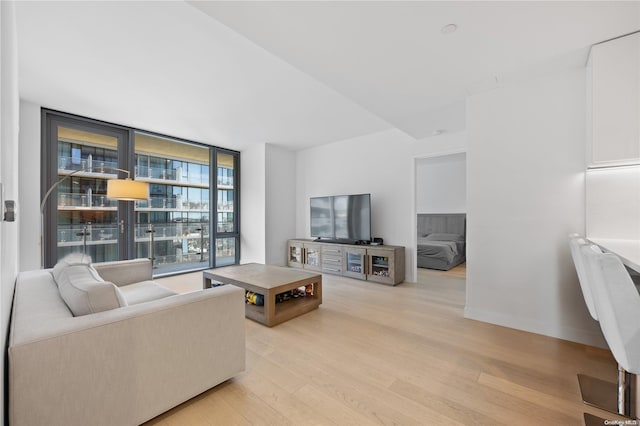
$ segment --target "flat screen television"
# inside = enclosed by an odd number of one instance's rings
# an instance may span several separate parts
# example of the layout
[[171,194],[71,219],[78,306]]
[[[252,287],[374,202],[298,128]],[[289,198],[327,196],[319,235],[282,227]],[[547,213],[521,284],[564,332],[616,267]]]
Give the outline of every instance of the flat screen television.
[[355,195],[347,195],[316,197],[310,198],[310,218],[311,236],[316,238],[339,242],[371,241],[371,217],[370,194],[357,194]]

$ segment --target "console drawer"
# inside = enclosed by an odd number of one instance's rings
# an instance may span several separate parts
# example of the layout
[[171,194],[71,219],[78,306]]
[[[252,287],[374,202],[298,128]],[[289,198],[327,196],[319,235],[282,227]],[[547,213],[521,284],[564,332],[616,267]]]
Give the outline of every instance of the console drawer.
[[323,265],[329,265],[338,266],[342,265],[342,257],[331,255],[324,255],[322,259],[322,260]]
[[343,252],[343,248],[340,246],[331,246],[323,245],[322,247],[322,251],[323,255],[327,255],[329,256],[333,255],[342,257]]
[[342,268],[337,266],[323,264],[322,269],[322,273],[332,274],[337,275],[342,275]]
[[341,275],[343,267],[342,268],[343,258],[343,247],[323,246],[322,249],[322,272],[324,273]]

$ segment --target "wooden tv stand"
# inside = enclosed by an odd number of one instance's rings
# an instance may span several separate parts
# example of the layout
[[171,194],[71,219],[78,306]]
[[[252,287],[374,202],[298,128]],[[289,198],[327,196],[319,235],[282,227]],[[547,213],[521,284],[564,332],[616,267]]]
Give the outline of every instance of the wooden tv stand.
[[391,285],[395,285],[404,281],[405,277],[405,248],[401,246],[383,245],[376,246],[370,245],[357,245],[320,242],[309,239],[293,239],[288,241],[287,254],[288,267],[298,268],[330,274],[339,275]]

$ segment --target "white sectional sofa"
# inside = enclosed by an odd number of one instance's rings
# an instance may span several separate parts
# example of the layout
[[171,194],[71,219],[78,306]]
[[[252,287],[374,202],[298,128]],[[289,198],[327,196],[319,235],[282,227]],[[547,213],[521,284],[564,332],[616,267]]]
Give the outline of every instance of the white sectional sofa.
[[[116,285],[119,307],[108,307],[88,301],[92,313],[75,316],[63,298],[51,270],[40,270],[20,273],[16,283],[8,350],[9,418],[11,426],[64,425],[135,425],[140,424],[199,394],[243,371],[245,367],[244,290],[230,285],[184,294],[177,294],[151,281],[151,264],[147,259],[93,265],[101,278]],[[98,286],[103,299],[105,287]]]

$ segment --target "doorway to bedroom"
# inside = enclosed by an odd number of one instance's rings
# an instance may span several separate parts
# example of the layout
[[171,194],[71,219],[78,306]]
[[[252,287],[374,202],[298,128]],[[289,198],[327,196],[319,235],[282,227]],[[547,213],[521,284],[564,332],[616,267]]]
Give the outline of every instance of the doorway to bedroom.
[[415,197],[416,243],[415,247],[417,271],[416,282],[430,282],[434,279],[446,277],[465,280],[466,276],[466,152],[456,152],[447,154],[415,159]]

